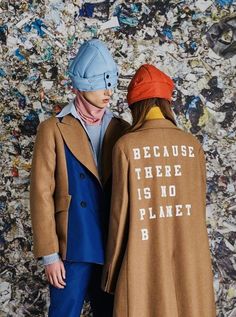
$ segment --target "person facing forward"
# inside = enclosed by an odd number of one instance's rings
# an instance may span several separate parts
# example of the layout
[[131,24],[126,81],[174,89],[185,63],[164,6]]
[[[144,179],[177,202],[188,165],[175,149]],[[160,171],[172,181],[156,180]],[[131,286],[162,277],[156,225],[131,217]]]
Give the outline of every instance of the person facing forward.
[[84,299],[89,297],[94,317],[104,317],[112,315],[112,298],[102,291],[100,286],[101,280],[102,265],[104,261],[104,246],[106,242],[111,184],[111,154],[113,145],[124,132],[127,127],[125,121],[114,117],[108,107],[113,88],[117,83],[118,74],[117,67],[105,44],[96,38],[83,43],[69,68],[69,73],[76,96],[75,100],[64,108],[56,117],[52,117],[41,123],[38,129],[33,155],[30,188],[30,199],[34,244],[34,254],[36,258],[43,258],[47,278],[50,284],[50,298],[49,317],[78,317],[82,309]]
[[127,98],[133,119],[133,123],[129,133],[123,136],[118,140],[113,149],[113,174],[112,197],[106,263],[104,267],[102,286],[105,291],[115,294],[113,317],[216,317],[211,263],[207,232],[205,222],[205,205],[206,183],[204,152],[198,140],[189,133],[183,131],[177,127],[171,107],[171,98],[174,86],[172,79],[152,65],[146,64],[140,67],[129,84]]

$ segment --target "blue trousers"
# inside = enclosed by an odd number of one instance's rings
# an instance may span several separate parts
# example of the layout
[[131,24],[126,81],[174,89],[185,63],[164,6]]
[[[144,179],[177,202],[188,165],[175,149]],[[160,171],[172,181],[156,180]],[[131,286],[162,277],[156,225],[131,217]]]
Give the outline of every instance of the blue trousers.
[[69,262],[65,261],[64,263],[66,274],[66,286],[62,289],[58,289],[51,285],[49,286],[50,292],[50,298],[49,317],[79,317],[83,306],[84,300],[88,299],[90,302],[93,314],[94,317],[112,317],[113,303],[113,296],[106,293],[101,290],[101,282],[102,266],[91,263]]

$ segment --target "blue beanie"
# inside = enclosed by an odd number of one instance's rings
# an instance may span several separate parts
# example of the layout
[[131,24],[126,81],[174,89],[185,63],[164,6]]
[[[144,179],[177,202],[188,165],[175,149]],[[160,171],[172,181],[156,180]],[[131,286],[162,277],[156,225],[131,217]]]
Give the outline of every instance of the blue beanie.
[[118,73],[117,66],[110,53],[108,49],[104,43],[97,39],[92,39],[82,44],[76,56],[73,60],[69,67],[69,75],[71,79],[73,87],[81,91],[92,91],[110,89],[117,85]]

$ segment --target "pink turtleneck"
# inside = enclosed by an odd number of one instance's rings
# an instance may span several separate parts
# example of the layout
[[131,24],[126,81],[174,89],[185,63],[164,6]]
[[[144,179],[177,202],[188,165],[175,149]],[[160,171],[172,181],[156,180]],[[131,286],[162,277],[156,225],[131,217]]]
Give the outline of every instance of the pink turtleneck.
[[75,99],[75,107],[77,112],[81,118],[86,124],[91,125],[98,125],[100,124],[106,108],[102,108],[102,109],[96,107],[90,103],[82,96],[80,92],[77,92],[77,95]]

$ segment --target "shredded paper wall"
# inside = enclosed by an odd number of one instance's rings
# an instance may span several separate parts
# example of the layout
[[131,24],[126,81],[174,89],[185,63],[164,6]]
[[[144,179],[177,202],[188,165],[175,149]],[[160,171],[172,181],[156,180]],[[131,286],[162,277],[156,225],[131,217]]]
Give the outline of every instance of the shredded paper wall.
[[[29,209],[29,179],[33,147],[38,123],[55,114],[73,98],[67,71],[69,60],[74,57],[79,46],[86,40],[96,37],[105,41],[119,66],[120,75],[118,87],[114,92],[111,107],[114,112],[129,121],[130,115],[127,109],[126,93],[128,84],[135,71],[144,63],[153,64],[171,76],[175,80],[174,109],[179,127],[196,135],[205,150],[207,161],[207,222],[214,274],[214,284],[217,307],[217,317],[236,317],[236,195],[235,191],[236,171],[235,115],[236,85],[235,73],[236,65],[236,4],[233,0],[141,1],[86,1],[78,0],[24,1],[0,0],[0,92],[1,96],[0,109],[0,167],[1,171],[0,212],[0,317],[47,316],[47,308],[49,304],[47,284],[42,265],[37,263],[32,254],[32,236]],[[91,316],[88,302],[84,307],[83,316]]]

